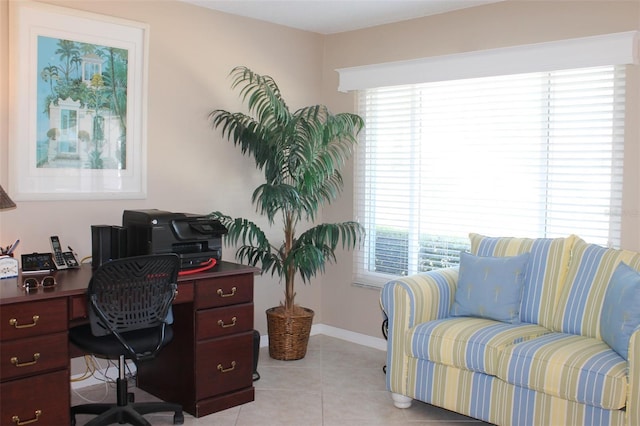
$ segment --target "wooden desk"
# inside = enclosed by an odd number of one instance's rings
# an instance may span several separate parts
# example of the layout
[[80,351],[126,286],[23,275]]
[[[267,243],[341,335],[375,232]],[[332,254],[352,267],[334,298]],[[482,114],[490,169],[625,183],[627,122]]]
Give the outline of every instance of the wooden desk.
[[[139,364],[137,386],[165,400],[182,404],[185,411],[199,417],[254,400],[253,374],[253,275],[260,271],[252,267],[222,261],[210,271],[179,277],[178,294],[174,303],[174,340],[161,351],[155,360]],[[86,289],[92,273],[91,266],[83,265],[80,269],[53,273],[58,284],[52,289],[39,288],[35,291],[27,293],[17,284],[22,282],[22,277],[0,280],[0,408],[0,426],[14,426],[28,422],[40,425],[69,425],[70,389],[70,355],[76,351],[68,342],[68,328],[87,320]]]

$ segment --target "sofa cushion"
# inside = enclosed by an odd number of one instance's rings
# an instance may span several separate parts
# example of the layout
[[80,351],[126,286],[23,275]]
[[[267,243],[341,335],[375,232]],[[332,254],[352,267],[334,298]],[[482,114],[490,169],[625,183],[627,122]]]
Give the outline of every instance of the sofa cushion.
[[540,326],[531,324],[511,324],[480,318],[458,317],[425,322],[412,328],[408,331],[405,349],[410,356],[446,365],[488,374],[495,375],[500,351],[511,345],[549,333],[550,331]]
[[520,321],[541,325],[550,329],[553,323],[554,310],[559,294],[559,286],[564,280],[569,263],[571,246],[577,237],[573,236],[566,238],[541,238],[537,239],[506,237],[489,237],[478,234],[470,233],[471,254],[482,256],[513,256],[528,252],[530,255],[525,276],[525,281],[520,312]]
[[624,359],[628,359],[628,349],[630,337],[633,332],[640,324],[640,273],[624,263],[620,263],[615,270],[606,291],[601,319],[600,329],[603,340]]
[[630,251],[610,249],[597,245],[587,243],[578,237],[573,246],[571,260],[567,274],[566,281],[562,289],[555,313],[552,327],[554,331],[573,334],[602,339],[600,332],[600,319],[606,290],[615,269],[620,262],[625,262],[636,270],[640,270],[640,254]]
[[450,315],[455,316],[470,316],[491,319],[511,323],[520,323],[519,313],[526,268],[530,253],[509,257],[489,257],[475,256],[468,253],[462,252],[460,256],[459,278],[454,300]]
[[500,355],[497,376],[511,384],[545,393],[549,395],[593,406],[609,409],[619,409],[625,407],[627,387],[627,362],[602,341],[587,337],[561,333],[552,333],[508,347]]

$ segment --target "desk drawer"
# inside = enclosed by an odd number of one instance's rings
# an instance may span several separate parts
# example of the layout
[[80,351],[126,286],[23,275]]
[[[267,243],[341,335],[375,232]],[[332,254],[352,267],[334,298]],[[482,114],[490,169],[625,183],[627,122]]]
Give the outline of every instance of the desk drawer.
[[[70,314],[70,320],[88,319],[88,302],[87,297],[85,294],[71,297]],[[181,283],[178,283],[177,293],[173,304],[185,303],[193,301],[193,297],[194,291],[193,286],[194,286],[193,282]]]
[[252,386],[253,354],[253,332],[241,333],[243,334],[196,343],[196,361],[198,374],[196,378],[196,399],[198,400]]
[[250,303],[253,299],[253,274],[242,274],[244,275],[231,276],[199,280],[196,283],[196,290],[195,301],[197,309],[230,305],[242,303]]
[[178,284],[177,293],[175,298],[172,304],[177,304],[190,302],[194,300],[194,282],[179,282]]
[[69,316],[70,320],[87,319],[88,317],[88,308],[87,306],[88,302],[86,294],[84,295],[80,295],[74,296],[70,298],[70,311]]
[[68,351],[67,333],[57,333],[52,335],[22,339],[3,343],[0,359],[0,380],[3,381],[10,379],[32,375],[36,373],[58,369],[67,368],[69,360]]
[[196,316],[196,340],[201,340],[229,335],[252,330],[254,309],[252,303],[245,304],[197,311]]
[[0,311],[0,340],[5,341],[9,340],[53,333],[67,330],[67,302],[66,298],[61,298],[23,303],[4,305]]
[[0,404],[1,409],[0,420],[0,426],[15,426],[19,424],[25,424],[31,420],[33,425],[70,425],[69,411],[70,403],[69,380],[69,369],[36,376],[30,378],[15,380],[0,384]]

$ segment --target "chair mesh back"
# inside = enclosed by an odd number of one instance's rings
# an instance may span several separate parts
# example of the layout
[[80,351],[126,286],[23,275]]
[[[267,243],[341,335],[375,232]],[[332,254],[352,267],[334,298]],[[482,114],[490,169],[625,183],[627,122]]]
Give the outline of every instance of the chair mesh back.
[[179,256],[172,254],[161,255],[139,256],[115,260],[101,265],[94,273],[88,288],[88,295],[90,304],[93,308],[89,313],[92,333],[97,336],[110,334],[109,330],[95,310],[100,310],[105,319],[119,333],[159,326],[167,320],[177,285],[177,278],[180,265]]

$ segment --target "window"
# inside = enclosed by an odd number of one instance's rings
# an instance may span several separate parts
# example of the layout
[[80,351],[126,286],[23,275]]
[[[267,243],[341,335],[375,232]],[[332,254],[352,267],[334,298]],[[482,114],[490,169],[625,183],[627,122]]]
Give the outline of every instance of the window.
[[60,116],[60,135],[58,145],[58,152],[68,154],[77,154],[77,137],[78,129],[77,110],[65,109],[61,109]]
[[576,234],[592,243],[619,246],[621,233],[622,170],[624,135],[625,67],[620,65],[475,78],[359,90],[358,95],[358,112],[366,122],[356,161],[356,217],[367,229],[366,246],[356,253],[356,283],[381,285],[395,275],[404,275],[457,265],[460,250],[468,248],[468,232],[477,232],[492,236],[555,237]]

